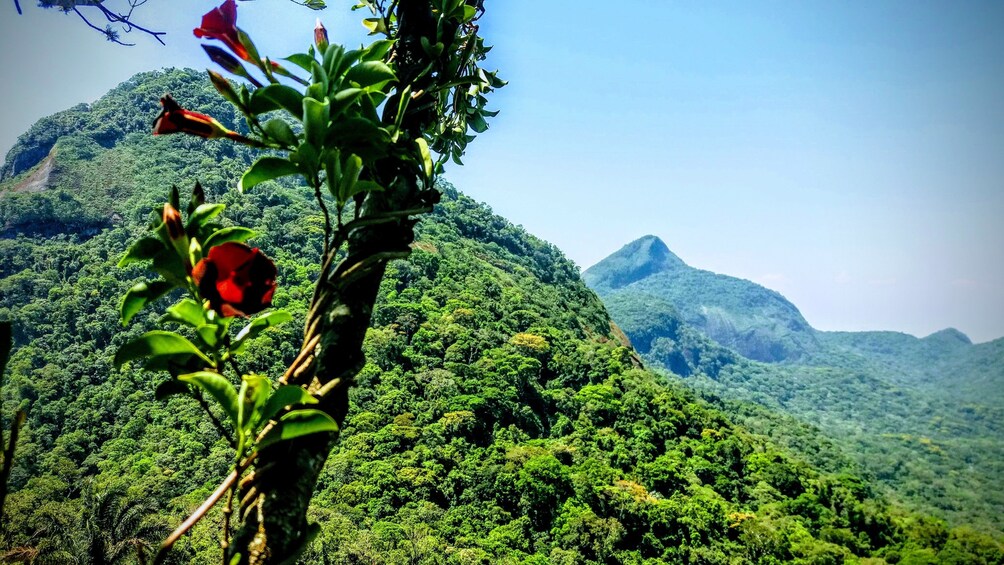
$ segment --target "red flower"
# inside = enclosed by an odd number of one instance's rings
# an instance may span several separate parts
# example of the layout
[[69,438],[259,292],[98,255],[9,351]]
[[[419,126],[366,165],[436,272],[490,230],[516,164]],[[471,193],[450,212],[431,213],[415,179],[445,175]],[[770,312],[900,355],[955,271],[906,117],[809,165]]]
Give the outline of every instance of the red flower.
[[227,129],[212,117],[199,113],[185,110],[169,95],[165,95],[160,101],[163,108],[161,113],[154,122],[154,135],[167,134],[182,132],[206,138],[218,138],[222,137],[233,138],[238,135]]
[[205,37],[219,40],[226,44],[235,55],[246,61],[252,62],[246,48],[241,44],[236,23],[236,5],[234,0],[225,0],[223,4],[204,15],[202,19],[201,27],[194,29],[194,35],[200,38]]
[[261,311],[271,305],[272,297],[276,287],[275,282],[277,270],[273,262],[256,248],[251,248],[241,243],[228,242],[211,248],[207,257],[203,258],[193,269],[192,278],[198,286],[202,296],[210,301],[210,307],[223,316],[247,316]]

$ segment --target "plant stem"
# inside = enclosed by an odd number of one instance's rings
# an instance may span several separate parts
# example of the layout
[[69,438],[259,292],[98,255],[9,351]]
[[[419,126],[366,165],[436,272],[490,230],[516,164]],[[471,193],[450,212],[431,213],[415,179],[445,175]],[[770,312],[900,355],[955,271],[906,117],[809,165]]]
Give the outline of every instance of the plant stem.
[[236,480],[229,490],[226,505],[223,510],[224,518],[222,529],[222,535],[221,546],[223,550],[223,565],[227,565],[227,550],[229,546],[229,540],[230,520],[233,509],[233,504],[234,494],[237,487]]
[[240,476],[252,463],[258,454],[252,453],[239,465],[231,472],[217,488],[189,518],[184,521],[162,544],[154,560],[154,565],[162,563],[171,547],[199,521],[219,500],[227,491],[232,489]]
[[194,395],[197,401],[207,414],[216,429],[227,441],[231,448],[236,449],[237,447],[236,443],[234,440],[220,421],[210,409],[210,405],[206,402],[201,393]]
[[324,202],[321,189],[319,176],[315,175],[310,179],[317,202],[323,213],[325,222],[325,230],[324,239],[323,256],[327,257],[331,247],[331,240],[332,228],[330,214],[326,205]]

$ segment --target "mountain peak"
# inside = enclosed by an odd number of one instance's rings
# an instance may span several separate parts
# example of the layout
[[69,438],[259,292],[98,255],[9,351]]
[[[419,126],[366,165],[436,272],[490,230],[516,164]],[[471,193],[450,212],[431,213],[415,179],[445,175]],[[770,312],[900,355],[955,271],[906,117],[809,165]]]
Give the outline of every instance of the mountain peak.
[[947,328],[931,334],[923,338],[924,341],[935,341],[955,345],[972,345],[971,339],[965,334],[959,330],[954,328]]
[[669,249],[661,239],[653,235],[646,235],[626,245],[619,250],[585,271],[583,277],[591,287],[595,288],[599,286],[614,289],[620,288],[659,272],[667,271],[688,267],[685,263]]
[[666,244],[658,237],[654,235],[646,235],[626,245],[622,250],[631,250],[635,253],[641,254],[647,257],[649,262],[656,266],[663,267],[658,270],[678,267],[686,265],[679,257],[672,253]]

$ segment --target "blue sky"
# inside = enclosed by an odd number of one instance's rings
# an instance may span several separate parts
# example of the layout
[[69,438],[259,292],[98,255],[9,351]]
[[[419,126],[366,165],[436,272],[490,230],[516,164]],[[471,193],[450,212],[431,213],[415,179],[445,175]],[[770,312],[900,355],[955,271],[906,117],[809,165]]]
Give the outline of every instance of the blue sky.
[[[490,62],[511,82],[494,100],[502,113],[468,152],[465,168],[451,168],[446,176],[462,190],[560,248],[584,268],[643,234],[655,234],[690,265],[758,281],[790,298],[817,329],[888,329],[923,335],[953,325],[979,342],[1004,336],[1004,48],[1003,2],[654,2],[635,13],[614,2],[564,1],[491,1],[482,29],[495,48]],[[152,0],[136,13],[139,21],[169,32],[167,48],[134,33],[132,49],[111,45],[70,17],[25,4],[25,15],[17,18],[11,2],[0,2],[0,64],[6,73],[0,91],[0,153],[39,117],[97,97],[135,72],[166,66],[208,66],[191,29],[214,3],[201,0]],[[266,53],[282,56],[307,44],[316,13],[283,0],[239,2],[239,21]],[[350,1],[333,0],[321,14],[333,39],[357,43],[365,40]]]

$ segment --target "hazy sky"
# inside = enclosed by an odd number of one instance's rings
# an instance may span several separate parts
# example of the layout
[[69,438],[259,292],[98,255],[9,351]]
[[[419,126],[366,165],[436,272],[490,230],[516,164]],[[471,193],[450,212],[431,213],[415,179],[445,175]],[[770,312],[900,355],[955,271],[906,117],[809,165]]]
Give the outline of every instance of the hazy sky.
[[[816,328],[828,330],[887,329],[922,335],[953,325],[979,342],[1004,336],[1004,32],[1004,2],[651,2],[635,13],[629,4],[601,1],[490,0],[482,31],[496,46],[491,61],[511,83],[497,95],[494,106],[502,110],[489,132],[471,146],[463,168],[451,168],[446,176],[462,190],[563,250],[585,268],[639,236],[654,233],[690,265],[758,281],[790,298]],[[191,30],[214,2],[195,0],[152,0],[137,12],[137,19],[169,32],[167,48],[135,33],[136,48],[113,46],[69,16],[39,10],[24,0],[25,15],[18,18],[10,1],[0,0],[0,153],[39,117],[97,97],[138,71],[167,66],[207,66]],[[309,43],[315,13],[284,0],[240,2],[239,21],[266,53],[282,56]],[[358,13],[349,13],[350,0],[331,0],[322,15],[334,40],[363,41]]]

